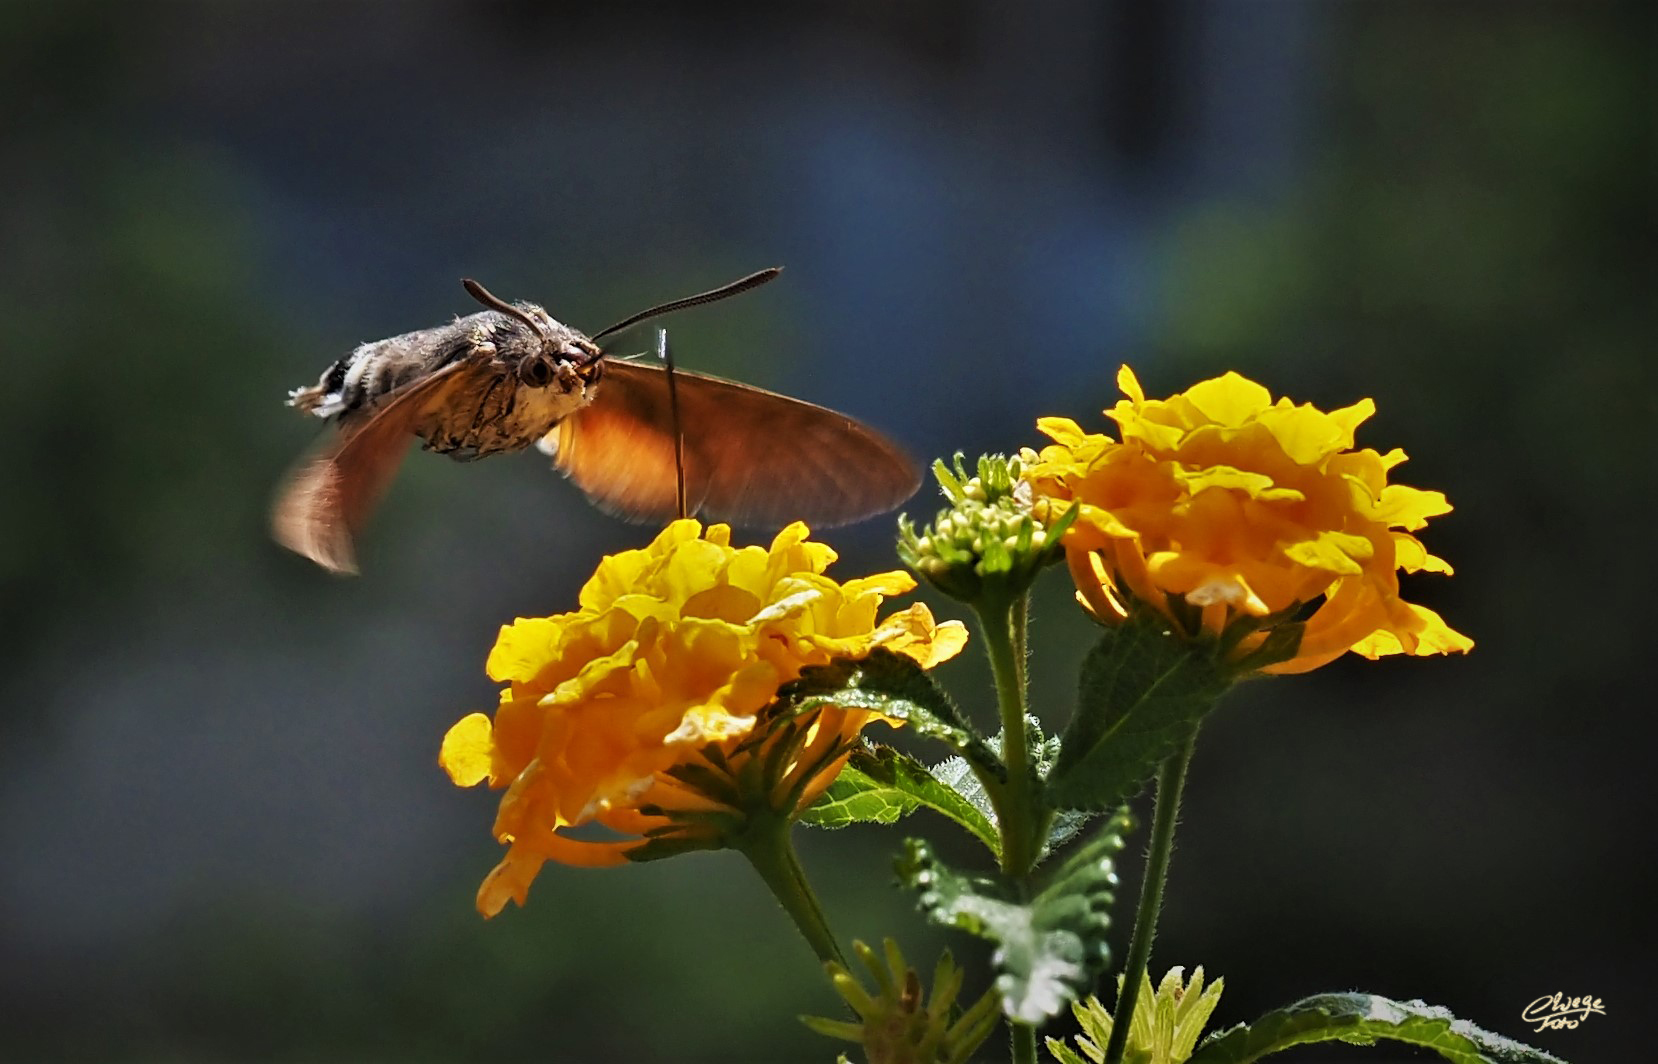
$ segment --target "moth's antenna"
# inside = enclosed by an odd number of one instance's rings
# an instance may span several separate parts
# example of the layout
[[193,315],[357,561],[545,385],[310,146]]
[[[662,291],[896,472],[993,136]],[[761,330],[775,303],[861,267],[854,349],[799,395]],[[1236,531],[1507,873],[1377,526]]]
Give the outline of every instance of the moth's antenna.
[[674,447],[676,474],[676,502],[678,518],[683,519],[687,517],[687,500],[684,467],[684,437],[680,420],[674,366],[666,330],[658,328],[658,356],[665,366]]
[[543,327],[521,309],[495,296],[473,279],[463,278],[462,283],[467,292],[486,307],[515,318],[524,323],[538,337],[546,337]]
[[755,273],[723,286],[703,293],[670,301],[644,310],[592,335],[589,339],[596,341],[603,337],[620,331],[651,318],[724,299],[741,293],[764,284],[776,278],[782,271],[782,267],[772,267]]

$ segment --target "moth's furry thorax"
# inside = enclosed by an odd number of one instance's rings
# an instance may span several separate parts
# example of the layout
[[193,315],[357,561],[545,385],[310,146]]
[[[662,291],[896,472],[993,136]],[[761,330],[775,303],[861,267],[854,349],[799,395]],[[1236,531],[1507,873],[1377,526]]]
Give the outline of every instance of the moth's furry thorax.
[[443,325],[361,345],[326,369],[315,385],[291,391],[289,405],[319,418],[336,418],[342,425],[366,419],[395,392],[458,363],[466,364],[451,374],[453,383],[437,390],[414,427],[429,449],[463,458],[523,449],[535,443],[560,421],[593,400],[602,366],[599,349],[582,333],[551,318],[542,307],[524,302],[515,306],[536,323],[536,328],[503,312],[483,311]]

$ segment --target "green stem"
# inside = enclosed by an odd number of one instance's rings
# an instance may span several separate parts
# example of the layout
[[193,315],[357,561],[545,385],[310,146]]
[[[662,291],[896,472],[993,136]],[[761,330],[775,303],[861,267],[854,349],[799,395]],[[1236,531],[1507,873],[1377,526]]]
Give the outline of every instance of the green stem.
[[996,687],[1002,730],[1002,758],[1008,772],[1006,784],[989,790],[1002,837],[1001,871],[1012,879],[1023,879],[1034,864],[1037,851],[1034,832],[1038,819],[1028,751],[1024,666],[1025,596],[1021,594],[1015,602],[986,602],[977,610]]
[[1036,1029],[1031,1026],[1009,1021],[1011,1033],[1011,1058],[1014,1064],[1036,1064]]
[[[1018,687],[1021,696],[1020,715],[1022,725],[1028,709],[1029,680],[1028,675],[1028,635],[1030,598],[1028,593],[1018,596],[1010,610],[1012,648]],[[1040,795],[1032,794],[1032,817],[1030,866],[1034,866],[1045,844],[1055,811]]]
[[1137,1001],[1148,965],[1162,899],[1178,816],[1179,805],[1187,769],[1194,749],[1196,733],[1195,727],[1180,751],[1166,760],[1160,769],[1155,797],[1152,837],[1130,944],[1116,1007],[1112,1014],[1111,1032],[1105,1051],[1104,1064],[1121,1064]]
[[818,901],[805,875],[792,844],[788,820],[778,819],[753,826],[738,847],[790,917],[820,961],[837,963],[845,967],[845,961]]
[[1014,666],[1022,700],[1028,691],[1027,657],[1028,647],[1029,594],[1022,594],[1014,601],[1009,610],[1010,635],[1014,653]]
[[[1026,680],[1025,667],[1028,596],[1022,593],[1012,602],[986,601],[977,610],[995,682],[1002,728],[1002,759],[1007,771],[1006,784],[986,788],[996,814],[1002,841],[1001,871],[1024,891],[1024,882],[1035,862],[1039,846],[1038,837],[1047,821],[1046,812],[1037,808],[1038,800],[1030,764],[1026,726]],[[1008,1020],[1013,1064],[1036,1064],[1036,1028]]]

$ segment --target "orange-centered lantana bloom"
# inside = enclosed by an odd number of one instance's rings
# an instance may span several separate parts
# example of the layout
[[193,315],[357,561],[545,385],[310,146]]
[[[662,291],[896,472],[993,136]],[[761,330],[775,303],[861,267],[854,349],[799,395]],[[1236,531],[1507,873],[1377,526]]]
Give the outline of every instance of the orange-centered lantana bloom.
[[1451,573],[1450,565],[1429,553],[1412,533],[1451,508],[1443,494],[1386,482],[1390,471],[1406,459],[1402,451],[1353,450],[1355,429],[1375,411],[1370,399],[1328,413],[1281,398],[1232,371],[1165,400],[1149,400],[1126,365],[1116,379],[1126,397],[1105,413],[1118,424],[1122,441],[1084,430],[1067,418],[1042,418],[1037,427],[1052,440],[1025,475],[1037,493],[1062,504],[1080,503],[1079,517],[1064,537],[1067,557],[1085,607],[1107,624],[1125,619],[1136,602],[1160,611],[1191,637],[1218,636],[1236,622],[1259,627],[1236,648],[1240,656],[1260,646],[1272,624],[1309,613],[1295,655],[1261,670],[1280,673],[1307,671],[1352,650],[1369,658],[1398,653],[1425,655],[1469,650],[1473,641],[1449,628],[1435,612],[1399,597],[1397,570]]
[[[621,864],[648,832],[658,836],[686,823],[666,814],[711,809],[715,803],[670,774],[676,767],[697,764],[740,773],[742,759],[762,755],[766,745],[744,739],[763,736],[778,688],[810,666],[884,647],[929,667],[958,653],[967,639],[961,622],[937,623],[921,603],[879,621],[876,613],[884,597],[913,590],[908,574],[891,572],[840,583],[822,574],[837,555],[798,522],[781,531],[769,547],[732,548],[729,527],[682,519],[671,524],[647,547],[606,557],[580,593],[577,611],[504,625],[486,665],[489,677],[505,684],[494,719],[473,713],[449,729],[439,760],[456,784],[506,787],[493,831],[510,849],[479,890],[478,909],[493,916],[510,898],[523,905],[531,882],[546,860],[589,866]],[[814,719],[781,782],[800,808],[816,799],[841,770],[848,742],[876,714],[830,707]],[[572,839],[566,830],[595,821],[626,839]]]

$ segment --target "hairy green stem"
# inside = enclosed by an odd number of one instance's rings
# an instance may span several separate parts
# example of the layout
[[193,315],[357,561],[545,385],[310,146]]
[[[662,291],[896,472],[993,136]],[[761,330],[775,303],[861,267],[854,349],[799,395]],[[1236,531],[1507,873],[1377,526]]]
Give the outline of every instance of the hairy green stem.
[[1010,634],[1014,652],[1014,665],[1017,681],[1022,698],[1028,690],[1027,658],[1028,650],[1029,594],[1020,594],[1009,608]]
[[[1028,675],[1028,635],[1030,595],[1026,593],[1018,596],[1010,608],[1010,627],[1014,663],[1021,700],[1020,715],[1022,725],[1028,709],[1029,680]],[[1032,844],[1029,864],[1032,868],[1042,853],[1055,812],[1039,794],[1032,794],[1032,803],[1035,807],[1030,810]]]
[[1036,1029],[1031,1026],[1009,1021],[1011,1033],[1011,1058],[1014,1064],[1036,1064]]
[[1138,997],[1148,964],[1157,924],[1178,817],[1179,805],[1188,766],[1192,757],[1196,736],[1195,727],[1178,753],[1167,759],[1160,769],[1155,797],[1152,836],[1131,940],[1104,1058],[1104,1064],[1121,1064]]
[[1025,878],[1034,864],[1037,851],[1034,829],[1038,820],[1027,739],[1024,646],[1026,598],[1021,594],[1015,602],[986,602],[977,611],[994,678],[1002,727],[1002,759],[1007,771],[1006,783],[989,790],[1002,838],[1001,871],[1014,880]]
[[[1026,721],[1026,637],[1029,597],[1022,592],[1012,601],[987,601],[979,605],[977,611],[997,691],[998,708],[1002,726],[1002,759],[1007,771],[1007,781],[986,788],[997,816],[1002,845],[1001,871],[1025,893],[1025,881],[1035,863],[1040,846],[1039,835],[1048,819],[1046,811],[1038,808],[1040,801],[1030,760]],[[1036,1028],[1009,1020],[1013,1064],[1033,1064],[1036,1060]]]
[[792,920],[820,961],[837,963],[845,967],[845,961],[816,896],[807,879],[792,844],[789,821],[781,818],[756,825],[747,833],[739,848]]

